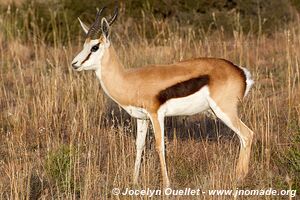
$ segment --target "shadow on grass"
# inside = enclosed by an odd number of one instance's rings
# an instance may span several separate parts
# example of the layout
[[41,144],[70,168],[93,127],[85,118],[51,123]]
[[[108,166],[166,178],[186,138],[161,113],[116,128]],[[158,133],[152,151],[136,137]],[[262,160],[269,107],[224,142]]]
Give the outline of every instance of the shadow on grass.
[[[186,140],[191,140],[189,139],[198,140],[204,140],[217,141],[220,137],[231,138],[236,134],[218,119],[216,119],[209,117],[204,114],[196,114],[198,115],[189,116],[167,117],[165,120],[165,133],[168,139],[173,140],[175,136],[177,139]],[[131,117],[126,111],[121,108],[116,104],[110,101],[107,105],[103,118],[102,123],[103,127],[126,127],[130,126],[131,132],[129,133],[136,137],[136,119]],[[151,124],[149,128],[151,135],[153,132]]]

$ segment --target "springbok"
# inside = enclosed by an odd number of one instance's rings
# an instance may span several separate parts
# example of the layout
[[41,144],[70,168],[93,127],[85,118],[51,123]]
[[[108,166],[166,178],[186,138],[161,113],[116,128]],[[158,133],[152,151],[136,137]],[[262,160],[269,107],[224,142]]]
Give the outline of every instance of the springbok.
[[125,69],[119,59],[112,45],[110,38],[110,27],[116,19],[118,14],[118,8],[117,6],[112,17],[108,21],[105,17],[100,18],[104,7],[97,12],[95,21],[89,29],[78,17],[81,26],[86,34],[86,39],[82,51],[76,56],[72,62],[72,66],[76,71],[89,70],[94,70],[105,93],[115,102],[129,113],[132,117],[137,118],[136,158],[133,176],[133,182],[137,184],[142,154],[144,148],[146,135],[150,118],[153,127],[156,144],[156,149],[159,156],[163,183],[164,187],[168,187],[170,183],[168,176],[165,158],[164,135],[164,118],[168,116],[191,115],[210,110],[230,128],[237,134],[240,140],[240,151],[236,169],[236,173],[238,180],[243,179],[248,172],[249,159],[250,155],[253,136],[253,132],[241,121],[237,114],[237,107],[239,102],[248,92],[253,82],[251,79],[249,71],[244,68],[235,65],[231,62],[223,59],[213,58],[200,58],[183,61],[172,64],[151,65],[139,68]]

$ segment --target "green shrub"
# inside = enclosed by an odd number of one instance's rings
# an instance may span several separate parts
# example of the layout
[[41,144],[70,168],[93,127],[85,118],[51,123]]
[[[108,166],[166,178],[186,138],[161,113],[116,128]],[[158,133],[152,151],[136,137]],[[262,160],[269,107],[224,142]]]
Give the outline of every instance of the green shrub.
[[45,169],[46,167],[46,172],[50,180],[56,184],[61,191],[66,191],[68,188],[73,189],[74,185],[73,170],[74,172],[74,163],[73,159],[74,155],[74,150],[69,147],[69,146],[64,145],[53,151],[49,152],[48,156],[47,157],[46,164]]
[[[179,23],[182,28],[192,25],[195,29],[202,28],[207,31],[222,27],[228,33],[232,34],[233,29],[243,29],[244,32],[264,32],[271,33],[277,29],[284,26],[292,20],[295,15],[291,6],[298,8],[300,4],[299,0],[293,0],[289,1],[283,0],[209,0],[167,0],[163,1],[159,0],[147,0],[143,1],[137,0],[127,0],[120,3],[123,8],[120,18],[119,23],[125,22],[127,18],[131,18],[137,22],[145,20],[147,25],[147,33],[152,36],[151,32],[153,28],[151,23],[154,17],[158,19],[166,20],[170,23],[175,24]],[[76,18],[80,16],[87,24],[91,24],[95,18],[96,9],[106,5],[108,8],[103,16],[110,16],[113,12],[115,1],[101,0],[97,1],[91,0],[85,0],[84,3],[80,0],[48,0],[44,1],[34,0],[26,0],[19,9],[15,6],[11,7],[11,13],[17,13],[17,18],[13,19],[18,29],[16,32],[20,32],[27,35],[27,37],[31,37],[30,33],[34,31],[34,23],[39,29],[38,37],[44,37],[49,43],[62,42],[64,43],[77,37],[82,32]],[[8,9],[0,7],[3,14]],[[143,11],[146,15],[143,19]]]
[[292,4],[298,11],[299,13],[300,11],[300,0],[290,0]]
[[295,135],[290,138],[290,141],[291,145],[283,151],[281,151],[276,155],[275,155],[274,159],[277,164],[281,174],[283,178],[284,177],[288,174],[293,183],[293,188],[299,191],[300,189],[300,128],[299,126],[298,131]]
[[285,155],[286,162],[289,166],[291,170],[297,174],[299,184],[300,182],[300,134],[299,134],[294,137],[294,145],[290,146],[292,147],[288,149],[287,152],[286,157]]
[[262,31],[271,32],[277,28],[287,23],[292,19],[294,15],[291,11],[291,5],[285,0],[210,0],[212,1],[202,0],[195,1],[193,0],[168,0],[164,1],[154,0],[141,1],[137,0],[126,0],[127,15],[132,16],[138,19],[141,17],[141,9],[145,10],[147,15],[153,15],[159,18],[173,18],[178,21],[181,25],[190,24],[207,29],[219,26],[223,26],[225,30],[231,30],[235,26],[236,14],[240,13],[240,26],[242,26],[246,32],[250,31],[257,32],[262,28]]

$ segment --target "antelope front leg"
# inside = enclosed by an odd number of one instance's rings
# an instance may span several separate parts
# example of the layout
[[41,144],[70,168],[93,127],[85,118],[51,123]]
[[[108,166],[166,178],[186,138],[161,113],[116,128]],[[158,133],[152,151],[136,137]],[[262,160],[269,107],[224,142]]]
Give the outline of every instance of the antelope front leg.
[[159,155],[160,163],[161,167],[161,171],[163,180],[163,184],[164,188],[168,188],[170,186],[170,182],[168,176],[165,158],[165,154],[164,137],[164,115],[163,115],[160,113],[156,114],[152,114],[151,117],[151,121],[153,126],[155,138],[156,145],[156,149]]
[[137,130],[136,147],[136,156],[134,172],[133,177],[133,183],[136,184],[138,183],[139,169],[140,171],[141,158],[143,150],[144,149],[146,136],[149,122],[146,120],[137,119]]

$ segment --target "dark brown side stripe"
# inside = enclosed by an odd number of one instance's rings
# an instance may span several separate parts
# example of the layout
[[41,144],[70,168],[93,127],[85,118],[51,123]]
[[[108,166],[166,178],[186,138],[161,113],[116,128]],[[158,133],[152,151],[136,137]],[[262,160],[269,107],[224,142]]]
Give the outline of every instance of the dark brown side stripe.
[[167,100],[174,98],[178,98],[188,96],[196,92],[209,83],[209,76],[207,75],[202,75],[198,77],[197,77],[181,82],[180,82],[165,89],[159,92],[159,93],[157,96],[157,98],[160,103],[160,104],[164,104]]

